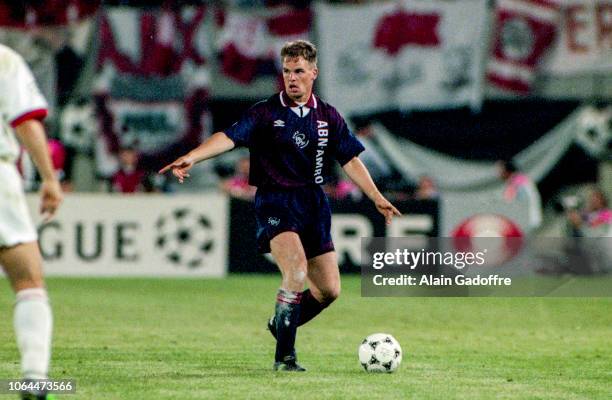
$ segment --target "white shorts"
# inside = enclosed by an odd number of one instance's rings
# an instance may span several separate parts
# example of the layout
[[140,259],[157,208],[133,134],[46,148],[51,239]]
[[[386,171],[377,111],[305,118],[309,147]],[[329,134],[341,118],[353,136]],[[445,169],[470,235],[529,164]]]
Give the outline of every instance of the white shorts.
[[25,243],[37,241],[37,232],[32,221],[26,201],[21,178],[15,166],[8,162],[0,161],[0,247],[10,247],[21,243]]

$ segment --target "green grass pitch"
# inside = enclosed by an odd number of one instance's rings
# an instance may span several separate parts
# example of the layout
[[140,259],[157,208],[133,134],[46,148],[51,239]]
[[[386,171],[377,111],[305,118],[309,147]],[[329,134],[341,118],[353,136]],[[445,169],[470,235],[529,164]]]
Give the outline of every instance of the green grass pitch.
[[[299,360],[309,371],[301,374],[284,374],[271,371],[275,343],[264,325],[272,310],[280,276],[242,276],[219,280],[129,279],[47,279],[55,316],[54,347],[52,377],[77,379],[77,394],[58,396],[67,399],[384,399],[612,399],[612,298],[361,298],[358,276],[343,277],[343,292],[339,300],[319,317],[299,330],[297,344]],[[401,344],[404,352],[403,364],[395,374],[366,374],[357,361],[357,348],[363,338],[374,332],[392,333]],[[0,379],[19,378],[18,356],[11,324],[13,297],[6,280],[0,279],[0,338]]]

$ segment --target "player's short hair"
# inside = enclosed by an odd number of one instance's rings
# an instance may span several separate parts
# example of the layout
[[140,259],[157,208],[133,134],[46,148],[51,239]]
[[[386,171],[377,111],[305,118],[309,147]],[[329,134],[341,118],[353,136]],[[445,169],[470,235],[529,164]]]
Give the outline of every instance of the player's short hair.
[[287,58],[292,58],[303,57],[307,61],[313,64],[317,64],[317,50],[314,44],[308,41],[304,40],[298,40],[294,41],[288,42],[281,48],[281,61],[283,61]]

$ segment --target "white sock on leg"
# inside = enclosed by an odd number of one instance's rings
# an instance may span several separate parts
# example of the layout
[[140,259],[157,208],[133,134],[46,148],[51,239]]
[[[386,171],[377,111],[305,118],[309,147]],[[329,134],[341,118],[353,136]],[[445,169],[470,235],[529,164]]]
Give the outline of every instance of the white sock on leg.
[[46,290],[42,288],[33,288],[19,291],[16,295],[16,302],[14,310],[14,325],[18,348],[21,354],[21,367],[24,378],[35,379],[46,379],[49,367],[51,348],[52,324],[52,315]]

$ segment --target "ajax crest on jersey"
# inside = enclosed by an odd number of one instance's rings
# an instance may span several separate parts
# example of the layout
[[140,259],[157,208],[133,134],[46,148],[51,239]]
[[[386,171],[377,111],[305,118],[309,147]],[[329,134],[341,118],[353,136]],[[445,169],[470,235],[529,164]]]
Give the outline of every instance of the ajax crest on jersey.
[[305,148],[308,145],[309,141],[304,133],[302,133],[298,131],[297,131],[293,134],[293,138],[296,145],[298,147],[301,149]]

